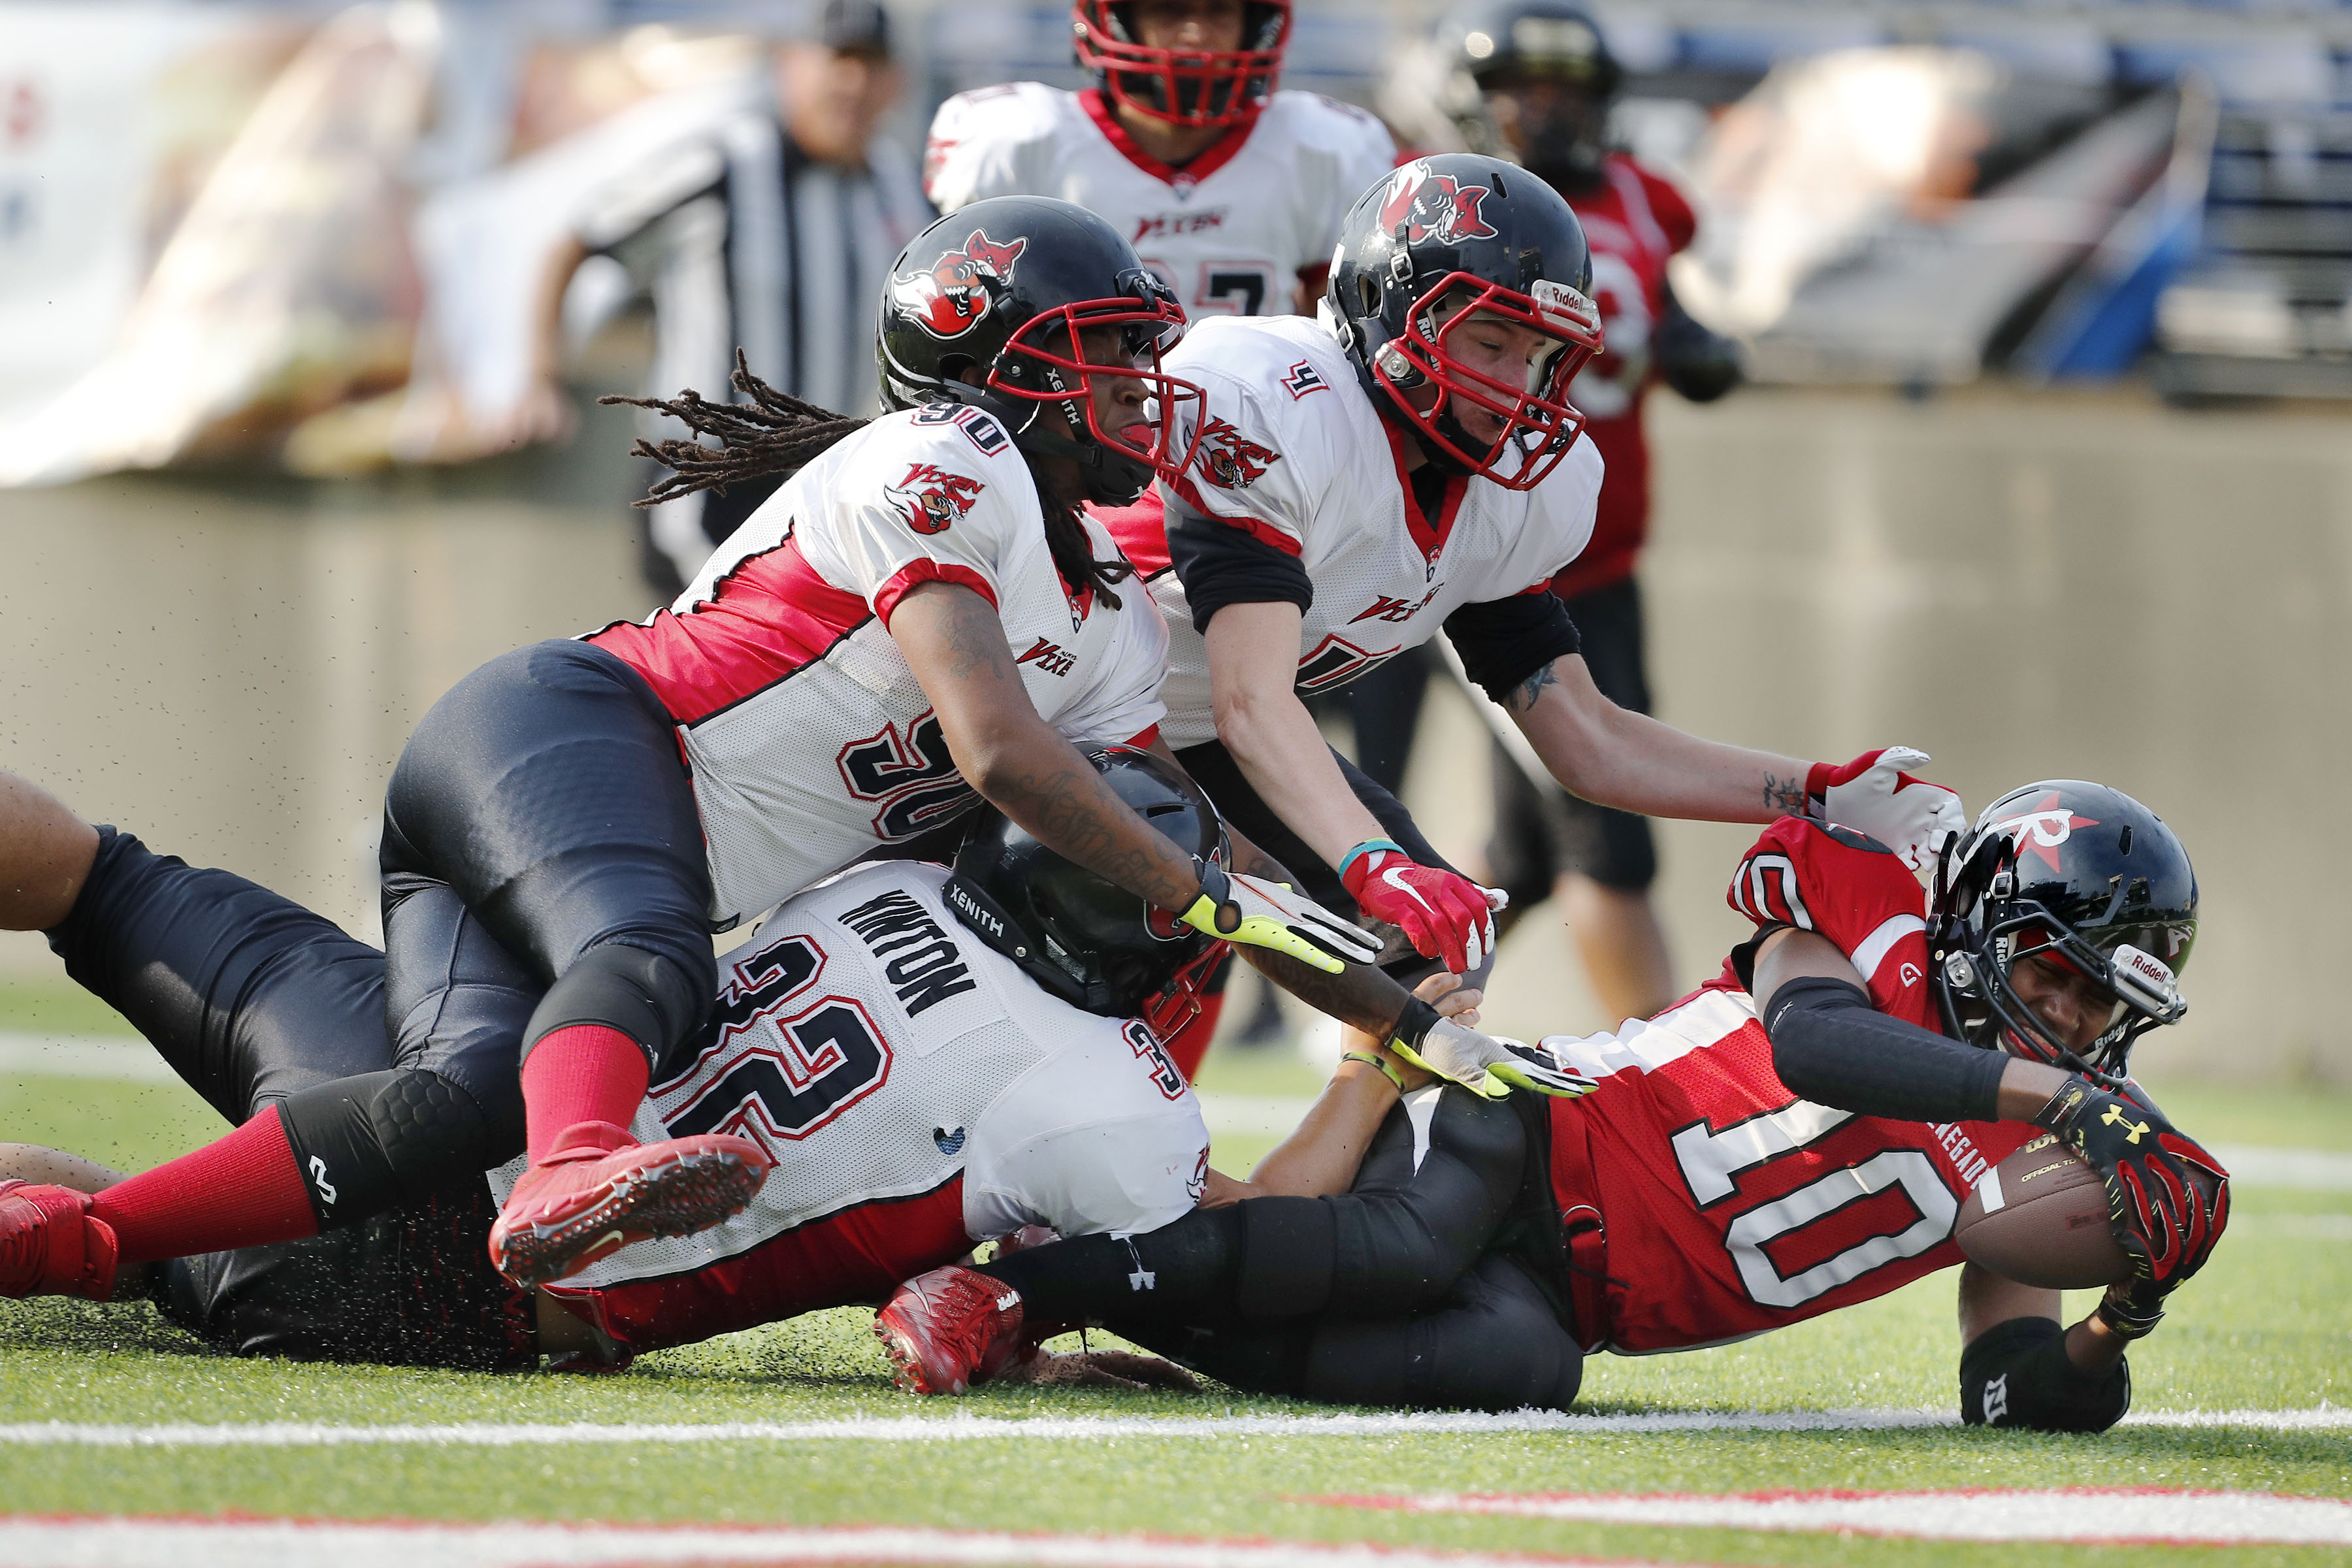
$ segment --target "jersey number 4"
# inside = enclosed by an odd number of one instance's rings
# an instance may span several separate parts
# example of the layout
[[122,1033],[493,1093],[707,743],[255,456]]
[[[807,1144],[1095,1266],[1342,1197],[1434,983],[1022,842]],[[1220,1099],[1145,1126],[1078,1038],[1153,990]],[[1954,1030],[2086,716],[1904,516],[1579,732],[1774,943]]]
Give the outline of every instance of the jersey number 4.
[[703,1089],[664,1119],[670,1135],[680,1137],[723,1131],[751,1138],[766,1146],[805,1138],[885,1084],[892,1054],[871,1016],[854,999],[830,995],[809,1000],[804,995],[824,963],[823,952],[804,938],[791,937],[741,965],[719,1009],[718,1043],[710,1057],[729,1064]]
[[[1726,1246],[1751,1299],[1765,1308],[1795,1309],[1880,1267],[1928,1251],[1949,1236],[1958,1206],[1927,1154],[1916,1150],[1882,1150],[1856,1165],[1832,1171],[1773,1200],[1757,1204],[1733,1217],[1725,1234]],[[1853,1115],[1796,1099],[1780,1108],[1717,1130],[1703,1121],[1684,1126],[1670,1138],[1684,1180],[1703,1213],[1738,1199],[1739,1176],[1797,1153],[1832,1135]],[[1869,1200],[1897,1187],[1908,1201],[1909,1219]],[[1808,1258],[1820,1259],[1784,1274],[1781,1263]]]
[[927,712],[907,725],[887,725],[876,735],[844,747],[836,758],[841,775],[853,797],[879,805],[871,824],[877,835],[887,842],[906,838],[940,824],[964,811],[980,798],[959,772],[935,713]]

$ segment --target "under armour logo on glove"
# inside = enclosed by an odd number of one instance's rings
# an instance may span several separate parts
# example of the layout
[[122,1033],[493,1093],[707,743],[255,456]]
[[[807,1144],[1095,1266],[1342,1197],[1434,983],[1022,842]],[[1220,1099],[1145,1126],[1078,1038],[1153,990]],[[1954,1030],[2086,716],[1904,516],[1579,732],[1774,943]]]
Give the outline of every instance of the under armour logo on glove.
[[1965,835],[1970,826],[1958,793],[1902,771],[1929,762],[1928,754],[1909,747],[1891,747],[1866,752],[1844,764],[1814,763],[1807,777],[1807,815],[1814,820],[1838,825],[1866,835],[1894,852],[1916,875],[1930,869],[1947,836]]

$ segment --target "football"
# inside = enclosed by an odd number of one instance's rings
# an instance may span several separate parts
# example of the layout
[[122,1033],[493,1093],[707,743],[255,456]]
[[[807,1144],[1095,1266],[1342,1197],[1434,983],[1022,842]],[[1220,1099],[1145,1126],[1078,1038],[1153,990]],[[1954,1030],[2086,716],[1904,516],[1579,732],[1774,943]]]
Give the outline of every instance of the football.
[[2051,1134],[2027,1143],[1987,1173],[1963,1204],[1953,1236],[1969,1259],[2005,1278],[2026,1285],[2059,1289],[2100,1288],[2129,1277],[2131,1262],[2110,1231],[2105,1194],[2095,1172]]

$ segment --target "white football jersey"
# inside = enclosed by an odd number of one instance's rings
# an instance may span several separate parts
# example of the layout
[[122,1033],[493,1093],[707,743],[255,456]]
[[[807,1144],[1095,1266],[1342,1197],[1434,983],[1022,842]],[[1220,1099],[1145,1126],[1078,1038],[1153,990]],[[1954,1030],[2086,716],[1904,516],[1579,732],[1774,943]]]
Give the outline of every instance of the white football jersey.
[[[963,925],[942,900],[943,866],[887,861],[857,868],[790,900],[722,970],[719,1005],[677,1072],[650,1087],[631,1128],[642,1142],[714,1131],[748,1137],[770,1152],[776,1165],[745,1212],[707,1231],[631,1245],[563,1281],[567,1295],[692,1274],[766,1249],[761,1268],[720,1278],[782,1277],[765,1314],[854,1299],[1029,1224],[1071,1235],[1141,1232],[1172,1222],[1199,1202],[1210,1142],[1196,1097],[1144,1023],[1090,1015],[1051,995]],[[890,1265],[868,1279],[865,1257],[844,1258],[843,1237],[878,1231]],[[524,1169],[520,1159],[490,1177],[501,1204]],[[945,1256],[924,1261],[943,1225],[952,1232]],[[639,1347],[686,1327],[623,1336]]]
[[924,156],[926,192],[943,213],[993,195],[1024,195],[1060,197],[1096,212],[1129,237],[1141,258],[1174,289],[1189,316],[1281,314],[1291,310],[1299,272],[1328,263],[1345,212],[1396,163],[1394,143],[1377,118],[1353,107],[1301,90],[1278,90],[1265,109],[1179,170],[1160,163],[1136,144],[1096,90],[1074,93],[1031,81],[968,91],[948,100],[935,115]]
[[[1402,468],[1407,437],[1376,411],[1330,328],[1316,319],[1208,321],[1196,326],[1166,362],[1169,373],[1201,384],[1206,399],[1184,416],[1202,423],[1199,450],[1177,488],[1185,501],[1299,559],[1313,586],[1313,603],[1304,613],[1297,689],[1308,693],[1339,688],[1402,650],[1426,642],[1457,608],[1540,590],[1585,547],[1593,529],[1603,465],[1591,440],[1580,439],[1557,468],[1531,491],[1512,491],[1482,478],[1449,479],[1437,516],[1425,518]],[[1160,543],[1129,536],[1171,635],[1162,734],[1177,748],[1215,738],[1204,638],[1192,626],[1190,604]]]
[[[977,590],[996,606],[1028,693],[1041,716],[1074,741],[1124,742],[1150,731],[1162,713],[1156,693],[1167,651],[1160,619],[1131,595],[1119,610],[1090,593],[1074,601],[1053,563],[1033,473],[1000,423],[978,409],[940,405],[884,416],[820,455],[744,521],[671,607],[590,637],[644,674],[677,723],[705,830],[716,924],[722,930],[863,857],[959,816],[980,798],[958,772],[930,705],[887,626],[901,596],[922,581],[948,581]],[[1097,556],[1114,559],[1117,544],[1089,520]]]

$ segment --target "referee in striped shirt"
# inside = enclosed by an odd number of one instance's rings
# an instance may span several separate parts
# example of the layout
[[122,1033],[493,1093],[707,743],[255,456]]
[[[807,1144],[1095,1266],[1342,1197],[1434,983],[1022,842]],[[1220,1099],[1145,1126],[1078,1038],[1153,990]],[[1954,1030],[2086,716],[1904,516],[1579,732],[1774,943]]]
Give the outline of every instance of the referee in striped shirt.
[[[738,344],[761,379],[824,407],[862,416],[877,411],[876,313],[892,260],[932,216],[912,154],[875,132],[901,89],[885,12],[874,0],[828,0],[815,38],[784,43],[774,53],[777,110],[736,114],[706,135],[667,147],[608,183],[577,226],[572,241],[552,262],[542,295],[543,400],[555,395],[553,361],[563,290],[581,261],[594,254],[614,257],[653,306],[655,346],[649,392],[663,398],[690,387],[711,398],[732,395],[730,378]],[[770,482],[697,494],[645,510],[644,565],[648,581],[667,600],[694,578],[707,557],[776,487]],[[646,415],[645,434],[654,440],[689,434],[667,417]]]

